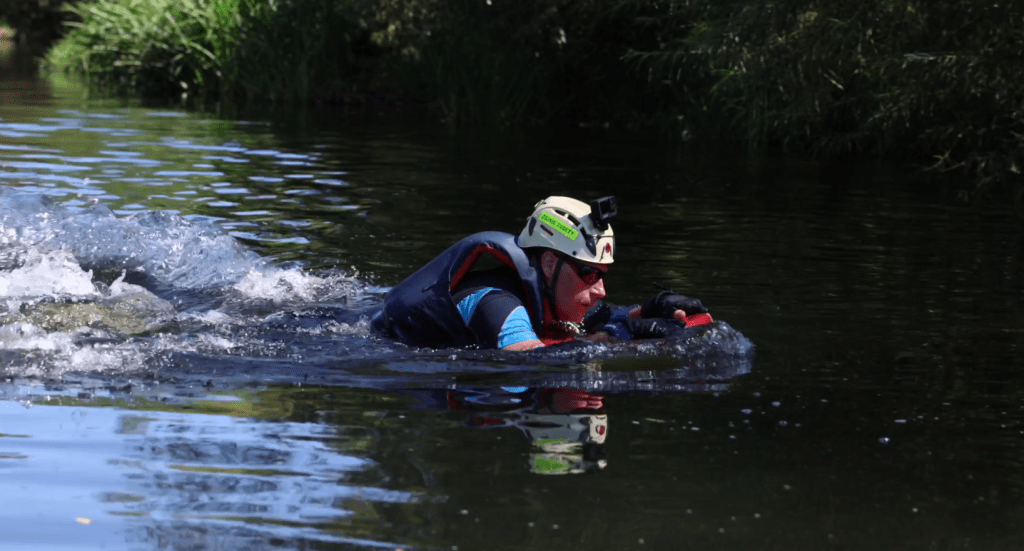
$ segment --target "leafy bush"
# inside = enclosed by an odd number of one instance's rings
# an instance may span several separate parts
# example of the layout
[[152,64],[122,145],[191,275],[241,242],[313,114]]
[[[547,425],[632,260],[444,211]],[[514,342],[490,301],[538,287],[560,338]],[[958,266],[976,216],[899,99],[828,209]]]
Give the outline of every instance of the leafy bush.
[[238,13],[239,25],[229,63],[228,86],[245,98],[306,102],[312,99],[323,99],[355,87],[360,78],[356,50],[368,43],[369,35],[360,19],[360,4],[354,0],[332,2],[320,0],[235,0],[240,2]]
[[[812,0],[783,0],[772,2],[705,0],[677,0],[656,20],[665,46],[651,50],[634,52],[628,57],[652,71],[653,79],[668,82],[670,91],[692,88],[697,79],[720,123],[718,131],[704,134],[737,137],[753,147],[778,147],[830,156],[867,153],[917,158],[934,170],[966,170],[977,175],[979,184],[1018,181],[1024,157],[1024,73],[1014,70],[1024,42],[1024,6],[965,0],[937,3],[918,0],[841,0],[825,3]],[[682,108],[678,115],[685,120],[689,114]]]
[[391,54],[385,58],[404,80],[404,89],[423,90],[439,106],[448,124],[497,126],[545,123],[556,120],[587,124],[619,120],[636,122],[645,91],[642,81],[622,58],[628,45],[647,46],[646,26],[636,20],[648,2],[623,2],[619,0],[407,0],[396,2],[376,0],[367,24],[376,43]]

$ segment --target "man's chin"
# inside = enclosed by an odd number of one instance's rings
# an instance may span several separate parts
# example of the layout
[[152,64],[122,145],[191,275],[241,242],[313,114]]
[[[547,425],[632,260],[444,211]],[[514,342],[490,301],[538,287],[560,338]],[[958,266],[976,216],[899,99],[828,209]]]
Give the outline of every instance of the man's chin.
[[585,313],[573,316],[560,316],[559,321],[577,324],[581,324],[583,320]]

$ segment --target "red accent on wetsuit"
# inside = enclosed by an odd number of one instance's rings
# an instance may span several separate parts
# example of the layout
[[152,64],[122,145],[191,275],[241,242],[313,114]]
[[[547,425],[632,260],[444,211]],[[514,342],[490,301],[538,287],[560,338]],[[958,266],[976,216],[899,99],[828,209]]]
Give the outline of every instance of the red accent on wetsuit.
[[485,245],[481,245],[472,250],[456,273],[453,277],[449,286],[449,291],[454,290],[464,277],[473,267],[484,253],[490,254],[506,266],[516,271],[516,266],[509,256],[505,254],[497,248]]

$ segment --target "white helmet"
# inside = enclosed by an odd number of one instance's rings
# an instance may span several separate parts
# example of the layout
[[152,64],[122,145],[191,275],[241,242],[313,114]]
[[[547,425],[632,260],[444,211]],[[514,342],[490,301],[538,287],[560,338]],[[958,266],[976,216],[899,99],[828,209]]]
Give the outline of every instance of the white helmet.
[[534,211],[518,238],[517,243],[521,248],[542,247],[556,250],[576,259],[597,264],[612,264],[615,245],[614,233],[608,222],[616,213],[616,202],[614,197],[605,197],[594,201],[589,205],[573,198],[558,196],[551,196],[537,203]]

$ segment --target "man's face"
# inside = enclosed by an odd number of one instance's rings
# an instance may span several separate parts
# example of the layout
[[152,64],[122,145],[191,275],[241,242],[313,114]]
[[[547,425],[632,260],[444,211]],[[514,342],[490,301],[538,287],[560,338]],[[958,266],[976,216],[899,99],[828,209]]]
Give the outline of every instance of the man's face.
[[[578,261],[566,261],[557,275],[557,280],[553,282],[555,299],[554,314],[558,320],[580,323],[588,309],[598,301],[606,296],[603,279],[589,276],[590,283],[580,276],[578,268],[572,262],[592,268],[604,273],[609,269],[606,265],[595,264]],[[551,252],[546,252],[544,256],[551,255],[551,259],[545,259],[545,268],[552,267],[551,271],[553,276],[553,267],[557,264],[558,256]]]

